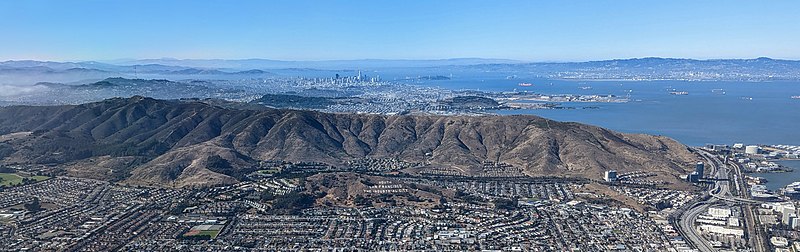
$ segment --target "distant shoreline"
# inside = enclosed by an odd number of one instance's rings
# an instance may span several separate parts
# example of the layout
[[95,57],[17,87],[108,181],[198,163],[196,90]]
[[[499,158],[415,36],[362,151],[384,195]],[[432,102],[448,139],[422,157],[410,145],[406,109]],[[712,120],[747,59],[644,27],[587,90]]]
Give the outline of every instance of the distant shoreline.
[[550,80],[569,81],[573,82],[576,81],[599,82],[608,82],[612,81],[629,82],[639,82],[662,81],[671,81],[694,82],[750,82],[754,83],[773,82],[800,82],[800,80],[725,80],[703,79],[583,79],[561,78],[544,78]]

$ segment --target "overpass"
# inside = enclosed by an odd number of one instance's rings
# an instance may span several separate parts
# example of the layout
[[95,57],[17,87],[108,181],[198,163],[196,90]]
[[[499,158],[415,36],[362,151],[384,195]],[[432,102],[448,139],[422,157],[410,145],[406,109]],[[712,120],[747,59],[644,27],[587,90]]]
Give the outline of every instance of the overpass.
[[[695,203],[678,210],[675,215],[676,220],[671,220],[675,225],[682,236],[692,245],[697,249],[703,252],[710,252],[715,250],[705,238],[700,235],[694,225],[698,216],[708,209],[709,206],[722,202],[730,202],[738,204],[745,204],[747,209],[751,209],[746,205],[755,204],[759,204],[762,202],[756,200],[744,198],[732,195],[730,189],[730,183],[739,183],[742,181],[732,180],[728,177],[730,170],[726,164],[710,153],[696,149],[694,150],[705,159],[710,168],[710,177],[706,180],[712,182],[707,191],[701,200]],[[762,241],[753,231],[754,219],[748,215],[753,213],[745,213],[745,226],[748,227],[748,233],[751,238],[757,238],[753,245],[757,251],[764,251],[761,245]],[[737,187],[743,191],[747,191],[741,187]],[[740,195],[747,195],[739,192]]]
[[726,196],[711,194],[710,196],[718,199],[726,201],[735,203],[750,204],[760,204],[764,202],[756,200],[755,200],[738,197],[730,196]]

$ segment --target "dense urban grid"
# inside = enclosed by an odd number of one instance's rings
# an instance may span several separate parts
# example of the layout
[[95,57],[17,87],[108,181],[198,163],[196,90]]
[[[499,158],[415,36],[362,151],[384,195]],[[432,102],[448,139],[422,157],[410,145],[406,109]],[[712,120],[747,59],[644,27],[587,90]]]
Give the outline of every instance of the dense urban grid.
[[[470,202],[437,202],[434,208],[420,208],[405,206],[342,208],[338,207],[302,209],[294,213],[277,213],[269,209],[275,204],[262,203],[266,193],[271,197],[291,194],[297,190],[297,179],[272,179],[204,190],[179,190],[129,187],[93,180],[62,177],[55,177],[41,182],[6,189],[0,195],[5,221],[2,230],[2,247],[12,249],[63,250],[206,250],[289,249],[318,248],[352,248],[397,250],[418,249],[519,249],[547,251],[568,249],[601,250],[612,248],[648,249],[678,246],[656,223],[645,215],[627,208],[588,203],[575,199],[571,185],[554,182],[434,182],[446,187],[463,188],[470,197],[494,199],[495,205]],[[423,184],[424,180],[411,181],[388,179],[404,188],[416,183]],[[378,194],[398,194],[401,190],[384,189],[367,192]],[[497,202],[507,196],[508,202]],[[652,239],[638,239],[643,235]],[[509,199],[520,197],[517,202]]]
[[328,77],[266,77],[237,79],[171,80],[160,79],[146,80],[142,79],[110,78],[78,85],[55,83],[40,83],[31,88],[32,92],[13,96],[0,95],[0,105],[32,105],[77,104],[111,98],[137,95],[161,99],[180,99],[201,100],[211,103],[249,109],[278,108],[312,110],[335,113],[403,114],[410,113],[419,113],[449,115],[458,114],[490,114],[500,110],[523,109],[575,109],[575,105],[564,105],[564,103],[625,103],[629,98],[606,94],[579,95],[575,94],[545,94],[521,89],[517,91],[498,92],[463,90],[452,90],[433,86],[419,85],[407,80],[384,80],[357,72],[354,76],[339,75]]
[[[263,169],[249,174],[249,181],[227,186],[189,189],[143,187],[55,175],[56,167],[5,167],[2,172],[22,178],[16,182],[6,175],[0,197],[0,244],[6,250],[108,251],[113,250],[157,251],[318,249],[411,250],[514,250],[537,251],[712,251],[721,249],[751,251],[796,251],[800,222],[793,192],[788,187],[780,195],[760,189],[759,178],[743,172],[766,172],[762,168],[783,169],[768,160],[796,157],[797,146],[729,146],[716,145],[698,149],[709,163],[699,163],[696,171],[685,177],[706,193],[668,189],[655,182],[643,183],[649,176],[647,172],[616,173],[610,170],[596,181],[526,177],[509,165],[486,162],[480,177],[460,175],[433,168],[420,169],[419,176],[397,175],[397,171],[425,165],[392,159],[384,160],[363,159],[349,162],[346,169],[311,163],[299,164],[276,162],[262,164]],[[314,198],[337,197],[333,195],[306,195],[306,188],[329,184],[312,179],[320,174],[355,174],[365,184],[349,205],[313,206]],[[605,184],[614,193],[631,200],[634,208],[606,195],[586,189],[595,183]],[[454,197],[447,197],[444,191],[456,192]],[[691,176],[699,171],[705,174],[699,178]],[[735,179],[719,179],[729,174]]]

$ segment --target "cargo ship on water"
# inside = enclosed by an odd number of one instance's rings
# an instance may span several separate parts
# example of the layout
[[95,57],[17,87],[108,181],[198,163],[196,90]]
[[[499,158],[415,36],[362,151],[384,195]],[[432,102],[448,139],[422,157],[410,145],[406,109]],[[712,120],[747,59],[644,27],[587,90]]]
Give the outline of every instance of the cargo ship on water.
[[534,85],[531,83],[527,83],[524,82],[517,84],[522,87],[529,87]]
[[792,99],[800,99],[800,95],[796,95],[794,96],[789,97]]
[[670,94],[675,95],[687,95],[690,94],[686,91],[671,91]]

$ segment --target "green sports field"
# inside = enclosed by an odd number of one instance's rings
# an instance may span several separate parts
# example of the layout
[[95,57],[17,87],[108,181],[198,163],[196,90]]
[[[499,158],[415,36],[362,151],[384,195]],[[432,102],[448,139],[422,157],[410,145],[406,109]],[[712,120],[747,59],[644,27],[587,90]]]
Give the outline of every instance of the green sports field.
[[[20,175],[16,173],[0,173],[0,185],[8,186],[12,186],[21,184],[22,182],[23,176]],[[46,176],[31,176],[33,177],[28,177],[38,181],[42,181],[50,178]]]

